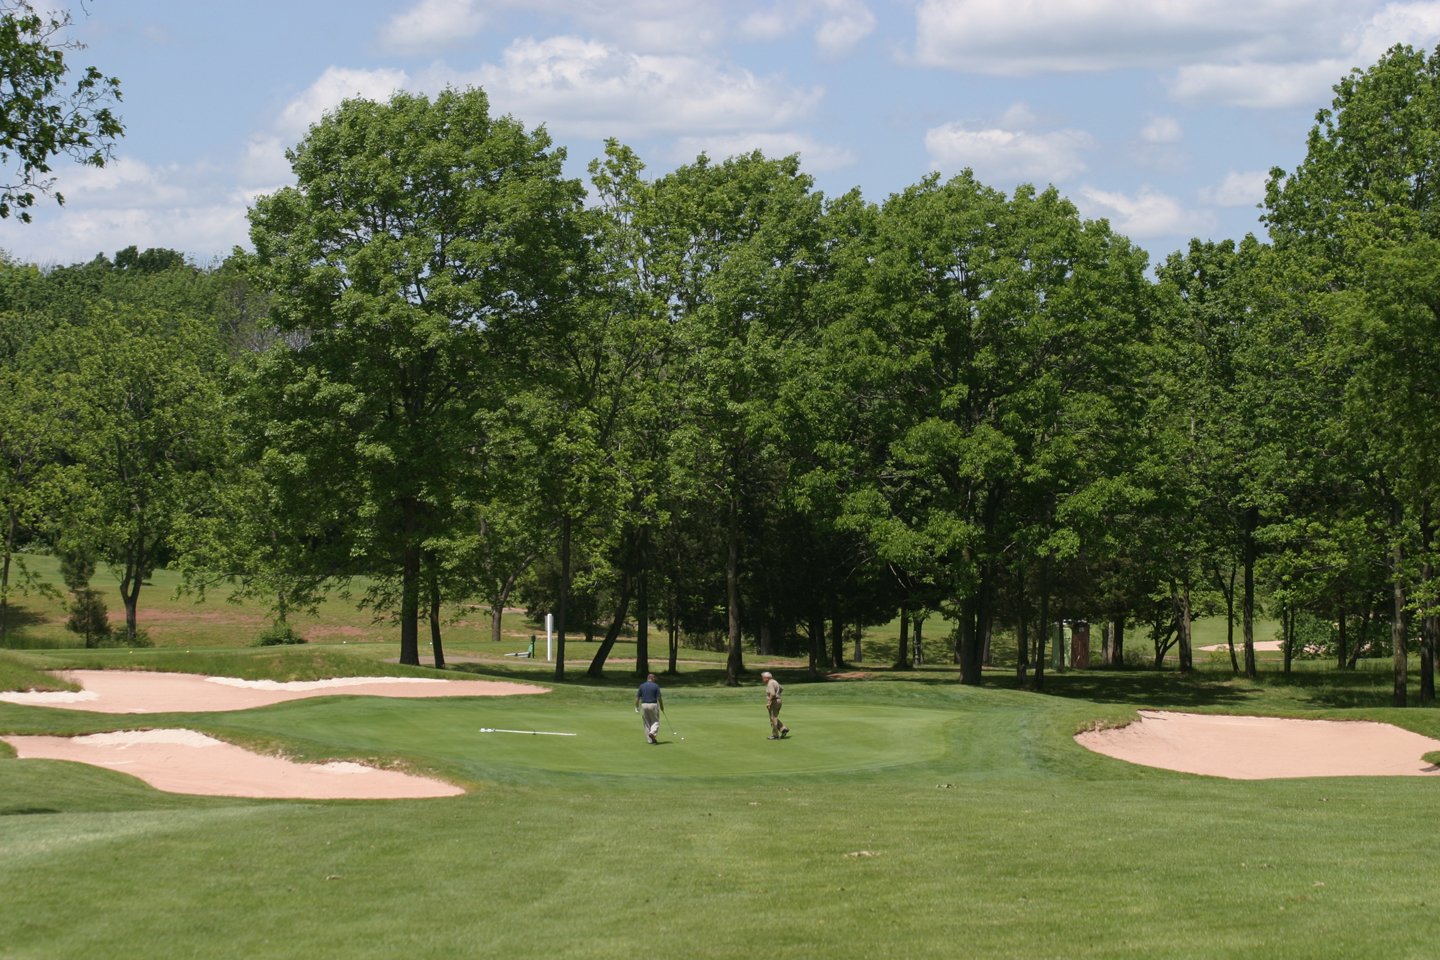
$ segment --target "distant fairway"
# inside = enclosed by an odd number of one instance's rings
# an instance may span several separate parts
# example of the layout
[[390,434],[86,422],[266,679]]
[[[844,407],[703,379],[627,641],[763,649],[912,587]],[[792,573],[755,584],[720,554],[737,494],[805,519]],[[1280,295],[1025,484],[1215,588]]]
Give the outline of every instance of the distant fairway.
[[[803,705],[798,695],[784,713],[794,732],[785,741],[769,741],[764,705],[752,697],[727,696],[685,701],[671,695],[658,746],[646,744],[627,692],[617,692],[615,703],[567,702],[550,695],[402,702],[371,698],[297,702],[238,714],[224,722],[224,729],[316,741],[346,752],[382,751],[435,760],[442,770],[474,780],[549,772],[589,775],[722,778],[862,772],[941,760],[946,751],[946,730],[958,718],[939,709],[823,700]],[[481,732],[481,728],[575,733],[575,737]]]

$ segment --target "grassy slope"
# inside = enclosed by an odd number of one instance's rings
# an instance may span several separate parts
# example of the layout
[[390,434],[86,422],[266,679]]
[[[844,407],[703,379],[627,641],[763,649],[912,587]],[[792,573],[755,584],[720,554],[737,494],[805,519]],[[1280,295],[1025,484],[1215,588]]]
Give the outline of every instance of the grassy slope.
[[[181,724],[304,758],[368,757],[440,774],[470,786],[468,796],[430,801],[273,802],[165,795],[117,772],[58,762],[0,759],[0,956],[7,960],[95,955],[110,957],[630,957],[648,951],[687,957],[1427,957],[1440,925],[1425,902],[1440,877],[1430,849],[1434,781],[1366,778],[1234,783],[1135,767],[1085,752],[1069,736],[1088,722],[1124,720],[1139,706],[1389,720],[1440,737],[1435,712],[1388,710],[1389,664],[1343,676],[1307,663],[1284,685],[1272,672],[1250,684],[1211,664],[1193,680],[1139,671],[1051,674],[1047,696],[1017,691],[1001,670],[981,690],[959,688],[948,665],[856,682],[803,683],[798,672],[782,673],[794,740],[770,744],[757,688],[724,689],[716,666],[689,664],[665,683],[669,713],[660,748],[641,743],[627,666],[600,683],[569,682],[538,698],[406,702],[338,697],[228,714],[119,717],[0,704],[0,732],[67,733]],[[156,651],[30,651],[0,655],[0,686],[29,686],[45,667],[126,666],[284,678],[430,671],[395,667],[393,641],[337,644],[278,650],[241,649],[243,631],[175,614]],[[459,638],[448,647],[477,672],[545,681],[550,665],[498,658],[488,640]],[[577,731],[575,739],[479,733],[480,727]],[[568,659],[578,679],[593,648],[576,645]],[[884,660],[883,634],[866,655]]]
[[[1140,675],[1066,674],[1047,697],[992,686],[961,690],[939,669],[912,678],[787,686],[794,741],[769,744],[755,689],[668,683],[671,720],[686,741],[644,746],[626,683],[563,686],[539,698],[426,702],[336,698],[223,715],[166,718],[241,740],[281,743],[298,755],[397,758],[469,783],[473,793],[450,801],[306,803],[189,798],[156,793],[117,773],[46,761],[0,761],[0,885],[8,901],[0,957],[155,956],[225,957],[388,956],[631,957],[649,944],[691,957],[954,957],[1420,956],[1440,924],[1421,904],[1440,877],[1427,848],[1435,783],[1423,780],[1335,779],[1240,784],[1131,767],[1078,749],[1068,736],[1086,721],[1123,718],[1138,704],[1395,718],[1399,711],[1334,707],[1324,685],[1287,689],[1208,676],[1194,682]],[[0,705],[0,728],[110,729],[129,720]],[[576,730],[576,739],[479,734],[480,726]],[[1407,711],[1407,725],[1440,735],[1429,711]]]

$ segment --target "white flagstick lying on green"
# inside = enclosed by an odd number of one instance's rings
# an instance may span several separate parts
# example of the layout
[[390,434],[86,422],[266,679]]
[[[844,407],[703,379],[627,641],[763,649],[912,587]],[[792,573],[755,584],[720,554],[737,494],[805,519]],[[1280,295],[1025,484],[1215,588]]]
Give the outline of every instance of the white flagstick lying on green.
[[575,736],[578,734],[567,732],[539,731],[535,730],[500,729],[496,728],[480,728],[479,732],[484,733],[503,733],[516,734],[539,735],[568,736]]

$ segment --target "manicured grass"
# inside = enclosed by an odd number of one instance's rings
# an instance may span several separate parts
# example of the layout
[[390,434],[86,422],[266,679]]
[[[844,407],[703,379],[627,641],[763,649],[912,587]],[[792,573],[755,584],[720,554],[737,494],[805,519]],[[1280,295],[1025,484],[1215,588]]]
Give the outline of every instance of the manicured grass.
[[[224,714],[110,715],[0,704],[0,732],[69,734],[178,725],[301,759],[366,759],[445,777],[468,787],[468,795],[445,800],[299,802],[190,797],[161,793],[119,772],[67,763],[0,758],[0,959],[23,960],[77,956],[249,958],[682,957],[1383,958],[1429,956],[1440,925],[1428,900],[1440,877],[1430,846],[1437,783],[1427,779],[1338,778],[1263,782],[1224,781],[1137,767],[1084,751],[1071,736],[1087,724],[1123,722],[1141,707],[1388,721],[1440,738],[1440,710],[1391,710],[1389,661],[1342,674],[1320,661],[1301,661],[1288,679],[1267,659],[1256,682],[1231,676],[1227,661],[1200,660],[1192,677],[1143,669],[1048,672],[1044,695],[1018,690],[1004,652],[981,689],[959,687],[934,620],[926,628],[932,663],[909,673],[889,670],[898,625],[867,630],[861,680],[809,681],[802,661],[777,659],[793,739],[770,742],[757,679],[727,689],[720,654],[685,650],[678,675],[661,675],[668,709],[659,747],[644,744],[633,708],[633,665],[615,660],[599,682],[583,679],[595,644],[567,643],[567,682],[553,683],[554,664],[508,657],[535,628],[514,617],[499,650],[483,632],[446,634],[454,674],[542,682],[553,691],[526,697],[404,700],[334,696]],[[439,676],[433,669],[397,666],[393,626],[358,637],[369,616],[338,601],[326,613],[330,639],[299,647],[251,648],[249,629],[205,616],[228,605],[171,597],[157,582],[154,650],[37,649],[0,652],[0,687],[62,686],[44,671],[71,667],[152,669],[283,679],[387,674]],[[481,733],[481,727],[574,732],[576,737]],[[651,666],[664,668],[663,642],[654,642]]]
[[[723,688],[703,669],[664,680],[669,714],[659,747],[642,743],[628,679],[561,685],[538,697],[416,701],[334,697],[233,713],[162,718],[243,742],[280,746],[301,758],[373,757],[448,776],[471,788],[466,797],[426,801],[273,802],[164,795],[119,773],[59,762],[0,760],[0,885],[7,899],[0,954],[8,959],[76,956],[628,958],[650,950],[689,957],[1400,957],[1425,955],[1440,926],[1425,902],[1440,876],[1429,850],[1435,782],[1368,778],[1235,783],[1136,767],[1086,752],[1069,738],[1083,724],[1127,718],[1137,705],[1389,719],[1437,736],[1433,710],[1390,711],[1356,687],[1363,706],[1335,707],[1334,683],[1287,687],[1231,679],[1226,671],[1186,679],[1140,671],[1055,675],[1046,696],[1011,689],[1003,672],[979,690],[956,686],[952,672],[937,668],[865,681],[802,683],[799,672],[785,675],[792,740],[769,743],[757,687]],[[139,653],[168,668],[228,665],[285,674],[315,667],[312,650]],[[0,730],[76,732],[150,725],[151,720],[0,704]],[[481,727],[574,731],[574,738],[479,733]]]

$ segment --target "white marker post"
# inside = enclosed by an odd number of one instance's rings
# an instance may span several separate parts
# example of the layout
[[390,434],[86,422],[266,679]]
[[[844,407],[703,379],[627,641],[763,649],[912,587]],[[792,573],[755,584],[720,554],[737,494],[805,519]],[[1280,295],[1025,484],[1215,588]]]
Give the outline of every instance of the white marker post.
[[552,642],[554,619],[553,613],[546,613],[545,618],[546,642],[546,661],[553,661]]

